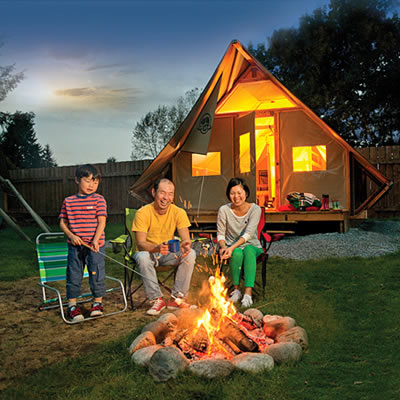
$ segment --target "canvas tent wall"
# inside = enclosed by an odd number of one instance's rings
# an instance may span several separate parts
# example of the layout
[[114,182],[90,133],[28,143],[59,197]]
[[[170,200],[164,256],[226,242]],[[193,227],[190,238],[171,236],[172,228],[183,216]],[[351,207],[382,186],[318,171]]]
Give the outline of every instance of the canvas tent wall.
[[[139,179],[130,189],[131,194],[146,202],[151,201],[150,189],[154,181],[164,176],[170,176],[176,184],[176,204],[202,212],[215,211],[226,202],[225,189],[227,183],[232,176],[241,176],[245,178],[252,192],[251,201],[258,201],[261,205],[268,204],[272,210],[285,203],[287,193],[294,191],[315,193],[318,197],[327,192],[339,201],[340,205],[355,214],[372,205],[390,188],[390,182],[276,79],[237,41],[232,42],[200,97],[177,132]],[[377,186],[375,192],[367,198],[365,188],[367,183]]]

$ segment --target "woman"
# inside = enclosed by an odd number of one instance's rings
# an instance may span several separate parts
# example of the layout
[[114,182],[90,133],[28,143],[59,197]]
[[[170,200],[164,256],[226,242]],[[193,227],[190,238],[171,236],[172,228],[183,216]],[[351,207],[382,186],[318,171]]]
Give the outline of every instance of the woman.
[[[257,237],[257,228],[261,214],[261,210],[259,206],[254,203],[247,202],[250,193],[248,187],[243,179],[239,178],[232,178],[228,184],[226,194],[231,203],[221,206],[218,213],[217,224],[217,238],[219,246],[219,254],[222,260],[229,259],[229,264],[231,276],[234,288],[229,300],[233,302],[237,302],[242,299],[241,304],[245,307],[249,307],[253,304],[252,295],[256,272],[256,262],[257,256],[263,252],[262,247]],[[239,287],[242,265],[244,270],[244,282],[245,288],[243,298]]]

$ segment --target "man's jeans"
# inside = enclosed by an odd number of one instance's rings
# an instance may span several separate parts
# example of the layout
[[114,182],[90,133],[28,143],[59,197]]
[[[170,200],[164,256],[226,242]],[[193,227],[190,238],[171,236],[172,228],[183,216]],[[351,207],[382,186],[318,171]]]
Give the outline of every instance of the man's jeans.
[[162,255],[159,253],[151,253],[144,251],[135,252],[134,258],[138,266],[139,271],[142,277],[146,295],[150,301],[163,296],[158,283],[156,269],[157,266],[165,266],[169,265],[178,267],[177,268],[174,285],[172,292],[172,296],[185,298],[189,290],[190,284],[195,262],[196,254],[192,248],[188,255],[182,259],[181,252],[173,253],[169,253],[166,255]]

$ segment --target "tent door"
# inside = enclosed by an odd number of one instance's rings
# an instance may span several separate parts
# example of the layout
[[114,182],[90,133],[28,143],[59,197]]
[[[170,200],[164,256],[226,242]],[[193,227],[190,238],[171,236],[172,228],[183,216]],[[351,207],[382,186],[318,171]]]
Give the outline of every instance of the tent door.
[[275,151],[275,115],[271,112],[258,112],[255,119],[256,167],[256,187],[257,203],[261,206],[271,209],[275,209],[277,205],[276,200]]
[[245,180],[250,190],[250,196],[248,199],[249,202],[256,202],[256,169],[255,146],[255,113],[253,112],[242,117],[235,119],[234,142],[234,153],[233,155],[235,176]]

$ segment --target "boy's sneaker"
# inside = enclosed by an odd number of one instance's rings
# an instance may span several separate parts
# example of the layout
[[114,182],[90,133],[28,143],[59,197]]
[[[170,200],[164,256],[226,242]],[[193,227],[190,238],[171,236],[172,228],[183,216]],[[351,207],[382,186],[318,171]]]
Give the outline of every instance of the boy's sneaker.
[[242,306],[247,308],[251,306],[253,303],[252,297],[250,295],[246,294],[243,297],[243,298],[241,302]]
[[168,309],[174,310],[175,309],[196,309],[197,307],[196,305],[192,305],[186,302],[183,298],[175,297],[171,297],[169,301],[168,302]]
[[70,318],[72,322],[77,322],[83,320],[84,318],[80,309],[80,308],[75,305],[68,307],[68,310],[67,310],[69,318]]
[[149,315],[156,315],[160,314],[161,311],[165,309],[166,305],[163,299],[161,297],[151,301],[152,305],[152,306],[146,313]]
[[242,297],[240,290],[236,289],[234,289],[229,299],[230,302],[235,303],[239,301]]
[[90,311],[90,317],[100,316],[103,315],[104,311],[101,303],[95,302],[92,307]]

